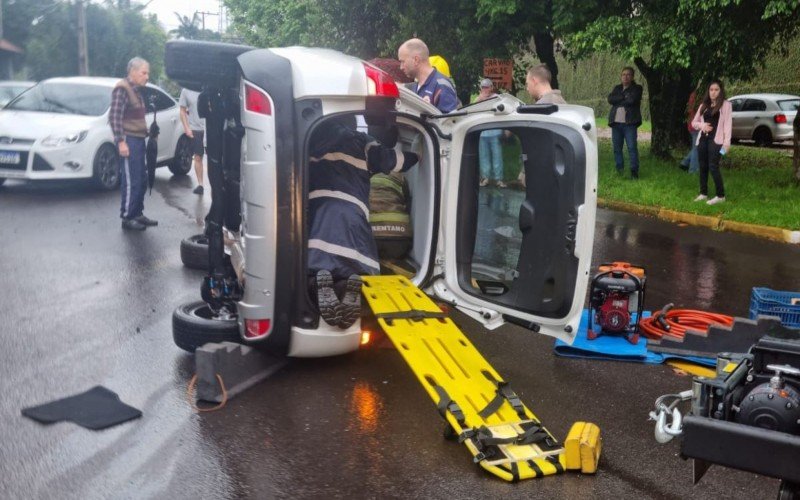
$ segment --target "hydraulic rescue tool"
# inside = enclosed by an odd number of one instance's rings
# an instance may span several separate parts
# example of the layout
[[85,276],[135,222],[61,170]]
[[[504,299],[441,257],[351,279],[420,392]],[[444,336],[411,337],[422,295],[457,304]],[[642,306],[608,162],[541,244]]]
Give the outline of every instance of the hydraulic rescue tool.
[[591,282],[589,304],[589,320],[587,334],[587,338],[592,340],[603,334],[612,334],[625,336],[629,342],[635,345],[639,340],[639,328],[638,321],[641,317],[643,311],[646,279],[644,268],[632,265],[626,262],[614,262],[600,265],[597,273]]

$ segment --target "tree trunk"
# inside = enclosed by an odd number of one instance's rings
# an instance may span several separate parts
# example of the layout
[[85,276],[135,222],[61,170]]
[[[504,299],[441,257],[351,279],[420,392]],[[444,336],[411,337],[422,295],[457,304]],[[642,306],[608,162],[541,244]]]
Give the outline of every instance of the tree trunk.
[[799,109],[793,122],[793,143],[794,147],[793,152],[793,161],[794,177],[796,182],[800,183],[800,109]]
[[555,57],[554,48],[554,40],[552,34],[548,32],[534,33],[534,40],[537,58],[543,63],[547,65],[551,72],[551,86],[554,90],[559,88],[558,79],[558,68]]
[[651,143],[651,152],[655,155],[662,158],[671,158],[671,152],[674,147],[686,142],[685,114],[687,101],[692,89],[691,76],[689,70],[666,71],[653,69],[642,59],[637,57],[634,61],[648,83],[650,117],[652,126]]
[[552,0],[548,0],[545,5],[546,28],[542,32],[534,33],[534,40],[536,55],[541,62],[547,65],[551,72],[551,86],[554,90],[559,88],[558,77],[558,66],[555,59],[554,42],[554,37],[549,27],[553,24]]

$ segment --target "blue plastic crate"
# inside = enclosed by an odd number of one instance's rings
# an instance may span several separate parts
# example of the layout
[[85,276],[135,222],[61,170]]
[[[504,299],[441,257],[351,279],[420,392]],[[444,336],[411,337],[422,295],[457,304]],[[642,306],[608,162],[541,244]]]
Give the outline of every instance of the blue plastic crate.
[[751,299],[749,313],[750,319],[756,319],[758,315],[768,315],[780,317],[782,324],[787,327],[796,328],[800,328],[800,292],[775,291],[768,288],[753,287],[751,294]]

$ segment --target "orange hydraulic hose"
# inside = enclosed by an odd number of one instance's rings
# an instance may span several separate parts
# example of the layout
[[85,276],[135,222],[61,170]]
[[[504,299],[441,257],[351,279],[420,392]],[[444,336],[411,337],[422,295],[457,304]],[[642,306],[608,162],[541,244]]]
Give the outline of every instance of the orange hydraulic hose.
[[656,340],[666,337],[677,339],[683,339],[687,330],[706,332],[711,325],[731,326],[733,322],[733,317],[717,313],[686,309],[672,309],[673,304],[668,304],[660,311],[654,312],[651,317],[642,319],[639,323],[640,331],[645,337]]

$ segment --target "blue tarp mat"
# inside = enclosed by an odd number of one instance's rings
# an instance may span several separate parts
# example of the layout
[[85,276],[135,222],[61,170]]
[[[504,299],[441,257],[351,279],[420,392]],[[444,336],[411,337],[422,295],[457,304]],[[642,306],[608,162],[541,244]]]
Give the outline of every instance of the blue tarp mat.
[[[640,336],[639,342],[634,346],[623,336],[603,334],[594,340],[588,340],[587,336],[588,322],[588,310],[584,309],[580,325],[575,340],[571,346],[557,339],[554,348],[556,355],[566,357],[605,360],[636,362],[651,364],[660,364],[671,359],[687,361],[711,367],[716,367],[716,359],[707,357],[683,356],[676,354],[657,353],[647,350],[647,341],[644,336]],[[648,317],[652,314],[648,311],[644,311],[643,317]]]

